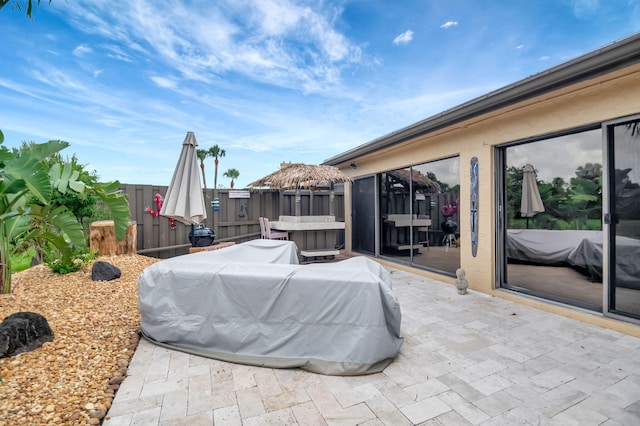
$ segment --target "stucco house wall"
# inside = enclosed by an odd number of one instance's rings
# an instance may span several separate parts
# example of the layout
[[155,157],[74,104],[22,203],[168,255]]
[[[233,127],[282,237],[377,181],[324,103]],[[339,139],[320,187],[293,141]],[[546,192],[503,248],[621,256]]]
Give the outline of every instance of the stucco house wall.
[[[538,307],[640,336],[640,327],[525,297],[511,292],[496,290],[496,180],[495,149],[497,145],[534,138],[640,113],[640,57],[623,64],[605,66],[592,76],[530,96],[526,96],[505,106],[499,106],[474,116],[447,124],[447,112],[426,121],[437,122],[425,131],[421,131],[419,123],[327,160],[325,164],[335,165],[354,179],[438,159],[456,156],[460,158],[460,261],[472,289]],[[479,240],[477,257],[471,256],[470,235],[470,175],[469,164],[473,155],[479,159]],[[351,188],[347,187],[345,192],[346,210],[346,249],[351,251]],[[454,278],[423,270],[390,263],[392,265],[454,284]],[[598,60],[598,54],[605,55],[607,51],[593,53],[587,59]],[[640,37],[636,36],[631,41],[640,50]],[[397,141],[397,133],[407,133],[405,139]],[[501,96],[501,90],[486,96]],[[517,85],[504,90],[517,90]]]

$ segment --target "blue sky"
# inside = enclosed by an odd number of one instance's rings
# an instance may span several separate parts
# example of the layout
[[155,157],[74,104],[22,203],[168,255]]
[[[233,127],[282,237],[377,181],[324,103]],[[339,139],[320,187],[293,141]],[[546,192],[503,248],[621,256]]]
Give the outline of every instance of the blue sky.
[[[75,156],[104,181],[118,180],[123,183],[169,185],[187,130],[195,133],[200,149],[217,144],[227,152],[220,162],[218,184],[228,188],[229,180],[221,174],[230,167],[240,171],[237,189],[278,169],[282,161],[316,164],[342,152],[640,31],[640,0],[392,0],[316,1],[268,0],[91,0],[44,0],[30,20],[9,5],[0,11],[0,127],[5,135],[5,146],[17,146],[23,141],[66,140],[72,145],[62,153]],[[213,159],[206,162],[207,186],[213,186]]]

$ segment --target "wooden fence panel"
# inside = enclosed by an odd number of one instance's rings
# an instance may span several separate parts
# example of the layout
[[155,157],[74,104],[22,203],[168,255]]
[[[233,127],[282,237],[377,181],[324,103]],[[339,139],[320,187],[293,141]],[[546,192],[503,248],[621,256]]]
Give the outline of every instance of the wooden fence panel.
[[[120,188],[128,195],[131,218],[137,222],[137,250],[152,250],[157,248],[188,244],[188,237],[192,227],[179,222],[175,223],[175,229],[171,229],[171,223],[168,218],[156,216],[145,211],[147,207],[159,214],[154,198],[156,194],[165,195],[168,186],[144,185],[124,185]],[[158,252],[158,257],[165,258],[187,253],[189,246],[185,248],[172,249]]]
[[[249,192],[251,198],[231,198],[229,189],[220,189],[215,191],[220,203],[220,210],[214,211],[211,205],[214,195],[214,189],[204,190],[207,218],[202,224],[215,232],[215,241],[228,241],[241,242],[261,237],[258,217],[266,217],[273,221],[278,219],[280,215],[295,215],[295,193],[291,191],[262,190]],[[147,207],[156,212],[157,208],[154,199],[155,194],[165,195],[168,186],[123,184],[120,189],[128,196],[131,216],[137,225],[137,251],[142,254],[162,258],[166,258],[188,253],[191,226],[176,221],[175,229],[171,229],[168,218],[153,215],[145,211]],[[302,202],[304,206],[303,214],[308,215],[311,210],[314,215],[329,215],[329,193],[321,191],[313,193],[303,191]],[[336,220],[344,221],[344,196],[336,191],[334,203]],[[344,241],[341,236],[338,241]]]
[[[330,191],[326,190],[311,191],[309,190],[300,190],[300,206],[301,216],[314,215],[330,215]],[[283,215],[295,216],[295,211],[296,195],[295,191],[282,191],[283,201]],[[344,221],[344,197],[343,193],[335,191],[334,194],[334,214],[337,221]]]

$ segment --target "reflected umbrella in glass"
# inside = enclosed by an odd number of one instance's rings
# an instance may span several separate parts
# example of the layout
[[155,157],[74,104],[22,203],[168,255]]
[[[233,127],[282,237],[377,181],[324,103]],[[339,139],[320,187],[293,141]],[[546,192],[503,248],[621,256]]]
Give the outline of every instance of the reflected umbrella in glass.
[[541,199],[539,189],[537,185],[535,170],[531,164],[525,164],[523,171],[522,195],[520,213],[521,211],[521,216],[526,218],[526,228],[529,229],[529,218],[545,211],[544,205]]

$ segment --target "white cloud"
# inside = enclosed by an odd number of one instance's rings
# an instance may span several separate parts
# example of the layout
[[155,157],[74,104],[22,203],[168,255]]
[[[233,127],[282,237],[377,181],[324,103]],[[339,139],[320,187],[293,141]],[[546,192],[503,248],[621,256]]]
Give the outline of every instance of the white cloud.
[[545,55],[540,57],[537,59],[540,61],[546,61],[550,59],[550,56]]
[[195,15],[187,6],[166,2],[160,2],[151,6],[147,0],[130,0],[117,10],[103,2],[85,3],[81,6],[65,4],[68,19],[85,32],[99,35],[124,48],[120,51],[109,50],[109,55],[117,59],[136,61],[143,58],[159,58],[172,70],[191,80],[206,82],[217,80],[223,75],[236,74],[260,83],[296,90],[306,93],[317,93],[329,90],[339,93],[344,67],[364,62],[361,48],[350,41],[335,25],[336,18],[341,12],[339,7],[325,5],[310,7],[306,3],[289,0],[232,1],[204,2]]
[[73,51],[73,55],[77,56],[79,57],[89,53],[92,53],[93,51],[91,48],[83,44],[76,47]]
[[408,30],[396,37],[393,41],[393,43],[397,45],[402,44],[407,44],[412,41],[414,32],[410,30]]
[[573,8],[574,15],[579,18],[584,18],[596,14],[600,8],[600,0],[572,0]]
[[172,89],[176,87],[177,85],[175,81],[171,79],[159,76],[152,76],[151,79],[158,87]]
[[307,8],[298,7],[285,0],[263,0],[255,2],[254,9],[254,18],[261,27],[264,34],[271,36],[277,36],[284,35],[296,27],[304,19],[308,17],[314,13]]
[[456,21],[447,21],[447,22],[441,25],[440,28],[447,29],[458,25],[458,22]]
[[[495,28],[471,28],[464,43],[452,39],[453,47],[435,44],[408,29],[402,33],[386,32],[387,49],[378,49],[378,40],[369,33],[370,25],[345,12],[352,2],[311,2],[307,0],[194,0],[179,2],[168,0],[130,0],[119,2],[117,8],[105,1],[61,2],[48,10],[69,24],[70,34],[58,43],[44,43],[27,64],[16,61],[16,78],[0,77],[0,101],[16,112],[5,121],[26,136],[13,139],[68,139],[83,161],[89,160],[107,180],[117,179],[131,183],[168,184],[185,131],[195,131],[203,149],[216,143],[228,150],[223,169],[234,167],[241,171],[241,181],[250,182],[277,168],[280,161],[318,162],[352,147],[443,111],[530,74],[523,66],[542,67],[547,56],[533,55],[529,43],[516,53],[516,60],[504,54],[524,40],[503,15],[495,18]],[[419,47],[426,52],[403,63],[394,56],[404,43]],[[458,21],[451,20],[438,27],[458,33]],[[431,52],[439,52],[443,61],[427,62]],[[70,62],[63,55],[72,51],[83,58]],[[453,9],[444,16],[462,18]],[[29,115],[18,120],[21,111],[27,111]],[[385,21],[387,32],[395,23]],[[550,56],[554,61],[563,55],[556,53]],[[367,48],[377,52],[375,57],[367,53]]]
[[374,113],[378,112],[389,117],[397,117],[399,123],[404,121],[415,122],[438,113],[470,99],[489,90],[489,88],[484,86],[478,87],[466,87],[461,89],[440,91],[430,90],[421,93],[417,93],[409,97],[390,98],[382,105],[371,105],[368,113]]
[[[508,156],[509,166],[521,167],[528,163],[533,164],[537,171],[537,176],[541,181],[550,182],[556,177],[561,177],[567,182],[575,175],[575,171],[578,167],[590,162],[602,164],[602,144],[600,130],[592,130],[545,140],[536,143],[520,145],[509,148]],[[565,154],[570,151],[572,155]]]
[[67,92],[75,93],[77,98],[78,97],[82,96],[88,92],[87,86],[79,79],[77,75],[70,71],[56,68],[35,68],[31,70],[31,75],[33,79],[50,87],[56,88],[60,95]]
[[524,44],[519,44],[521,45],[517,45],[516,48],[517,49],[523,49],[525,47]]
[[107,55],[108,57],[122,61],[130,63],[132,62],[130,55],[123,50],[119,45],[112,44],[101,46],[108,52]]

